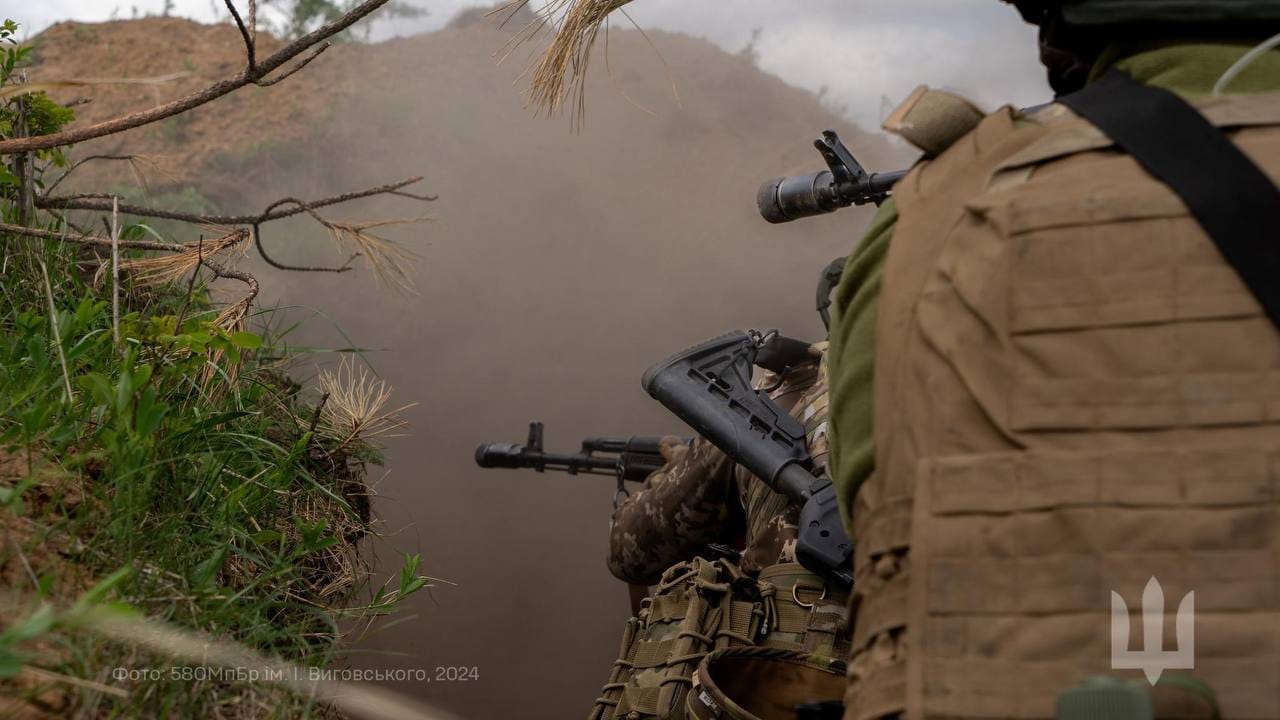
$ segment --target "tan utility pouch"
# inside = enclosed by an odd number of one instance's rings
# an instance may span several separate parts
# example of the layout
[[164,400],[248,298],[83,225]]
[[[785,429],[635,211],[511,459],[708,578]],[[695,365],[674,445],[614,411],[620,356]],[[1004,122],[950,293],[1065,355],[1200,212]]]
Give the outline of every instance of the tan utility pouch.
[[653,597],[644,599],[639,615],[628,621],[619,657],[588,719],[621,718],[636,720],[643,718],[681,719],[685,717],[685,699],[696,664],[713,649],[755,644],[766,614],[754,580],[743,575],[736,565],[723,560],[709,561],[697,557],[690,562],[678,564],[666,571]]
[[793,563],[766,567],[758,580],[745,576],[736,565],[725,560],[709,561],[699,558],[674,566],[665,573],[653,597],[644,599],[639,615],[627,621],[619,656],[588,718],[592,720],[659,718],[663,720],[683,720],[686,716],[686,699],[696,666],[708,652],[731,647],[760,645],[790,650],[803,650],[829,656],[844,651],[844,595],[830,592],[819,578]]

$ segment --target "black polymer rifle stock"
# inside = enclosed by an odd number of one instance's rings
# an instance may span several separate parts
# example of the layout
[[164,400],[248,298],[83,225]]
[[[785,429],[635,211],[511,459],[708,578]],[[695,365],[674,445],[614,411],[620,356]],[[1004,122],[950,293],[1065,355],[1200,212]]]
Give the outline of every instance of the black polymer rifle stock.
[[777,334],[737,331],[712,339],[678,354],[649,369],[641,380],[646,391],[674,414],[773,489],[802,504],[796,549],[798,561],[808,569],[851,587],[852,583],[851,562],[852,543],[843,527],[830,478],[814,476],[803,424],[779,408],[765,392],[752,387],[752,367],[762,349],[773,345]]
[[[579,453],[563,454],[545,452],[543,446],[543,423],[535,421],[530,423],[528,439],[525,445],[509,443],[484,443],[477,448],[475,458],[478,466],[486,468],[532,469],[540,473],[549,470],[572,474],[605,475],[628,481],[641,482],[666,463],[660,451],[661,436],[635,436],[628,438],[591,437],[584,439]],[[689,442],[689,438],[682,438],[682,442]]]

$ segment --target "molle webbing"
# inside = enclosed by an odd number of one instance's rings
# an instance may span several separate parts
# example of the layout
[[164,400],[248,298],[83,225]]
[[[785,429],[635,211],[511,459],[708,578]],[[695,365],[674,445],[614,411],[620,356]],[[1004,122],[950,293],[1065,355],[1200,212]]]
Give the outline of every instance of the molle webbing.
[[1194,108],[1169,90],[1142,85],[1114,68],[1093,84],[1059,101],[1097,126],[1155,177],[1169,186],[1180,198],[1264,308],[1272,321],[1280,327],[1280,245],[1276,242],[1280,223],[1280,188],[1219,130]]
[[593,720],[608,718],[682,718],[685,699],[696,664],[714,648],[753,643],[765,615],[759,603],[735,593],[734,586],[749,582],[734,565],[723,560],[709,561],[697,557],[692,561],[674,566],[665,573],[653,597],[644,599],[639,616],[628,621],[619,657],[589,717]]
[[[1140,672],[1111,669],[1111,593],[1125,600],[1134,628],[1141,626],[1144,588],[1154,575],[1166,594],[1164,649],[1174,649],[1173,617],[1186,594],[1195,591],[1196,641],[1193,676],[1215,689],[1225,717],[1256,720],[1280,718],[1280,595],[1276,591],[1276,562],[1280,549],[1280,334],[1182,199],[1086,119],[1057,104],[1020,123],[1008,109],[994,114],[935,159],[918,166],[895,190],[900,217],[885,270],[876,331],[876,473],[857,494],[854,639],[846,698],[847,720],[893,717],[1039,720],[1054,717],[1054,697],[1091,675],[1116,674],[1145,683]],[[1280,92],[1196,99],[1195,108],[1273,179],[1280,167]],[[1130,648],[1150,640],[1137,631]]]
[[844,657],[848,649],[846,614],[847,593],[836,591],[820,577],[808,571],[797,563],[782,563],[765,569],[760,575],[759,582],[766,609],[766,633],[760,644],[765,647],[799,649],[807,653],[831,657]]
[[823,581],[794,562],[767,567],[758,580],[743,575],[739,568],[726,560],[709,561],[697,558],[668,569],[652,597],[644,599],[640,614],[627,623],[619,656],[588,719],[595,720],[614,718],[683,719],[694,669],[709,652],[726,648],[758,645],[841,657],[847,649],[843,594],[825,588]]

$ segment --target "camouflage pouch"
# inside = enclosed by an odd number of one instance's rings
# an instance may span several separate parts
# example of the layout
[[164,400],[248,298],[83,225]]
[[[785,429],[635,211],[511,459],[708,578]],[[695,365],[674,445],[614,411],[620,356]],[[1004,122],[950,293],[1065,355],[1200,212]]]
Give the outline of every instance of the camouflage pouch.
[[765,647],[800,651],[817,656],[845,658],[849,650],[847,622],[847,592],[833,587],[818,576],[795,563],[779,563],[764,569],[759,576],[759,592],[764,602],[765,624],[759,644]]
[[686,700],[696,666],[710,651],[734,646],[754,645],[759,641],[766,610],[756,581],[744,575],[736,565],[723,560],[712,561],[697,558],[667,569],[653,597],[644,599],[639,615],[627,622],[619,657],[589,716],[589,720],[658,718],[662,720],[684,720]]

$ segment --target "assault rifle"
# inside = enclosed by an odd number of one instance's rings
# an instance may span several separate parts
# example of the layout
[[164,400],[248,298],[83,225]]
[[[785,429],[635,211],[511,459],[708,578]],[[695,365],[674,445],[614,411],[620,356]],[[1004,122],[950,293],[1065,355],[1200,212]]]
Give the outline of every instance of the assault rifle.
[[829,213],[844,207],[874,203],[878,205],[888,197],[894,185],[907,174],[906,170],[879,173],[868,173],[855,158],[833,130],[827,130],[813,143],[830,169],[802,175],[774,178],[762,184],[757,195],[758,210],[764,219],[771,223],[783,223],[816,215]]
[[[508,443],[486,443],[479,446],[474,454],[477,464],[484,468],[532,469],[538,472],[550,470],[576,475],[608,475],[618,479],[620,487],[622,481],[642,481],[666,463],[660,452],[661,436],[635,436],[628,438],[590,437],[583,440],[580,452],[572,454],[545,453],[543,442],[544,428],[541,422],[530,422],[528,438],[524,445]],[[681,438],[682,442],[689,443],[689,438]]]
[[[642,481],[666,463],[660,452],[661,436],[633,436],[629,438],[592,437],[583,439],[580,452],[573,454],[560,454],[544,452],[544,425],[534,420],[529,426],[528,439],[524,445],[509,443],[485,443],[476,448],[475,459],[481,468],[532,469],[538,472],[550,470],[576,474],[606,475],[618,478],[620,492],[622,481]],[[809,344],[775,334],[755,350],[752,359],[757,366],[781,374],[807,358]],[[687,445],[691,438],[680,438]]]
[[[752,386],[753,365],[782,374],[809,358],[807,343],[784,337],[775,332],[739,331],[710,340],[666,360],[646,372],[641,382],[648,393],[752,474],[801,505],[796,553],[799,561],[807,568],[849,586],[852,582],[850,563],[852,544],[844,531],[830,479],[813,475],[804,426],[776,405],[766,392]],[[641,481],[666,463],[660,452],[660,437],[586,438],[578,454],[557,454],[544,452],[542,423],[531,422],[527,444],[487,443],[476,448],[476,464],[486,468],[527,468],[543,472],[549,469],[574,474],[610,475],[618,479],[618,501],[625,480]]]
[[851,561],[852,544],[843,527],[830,478],[814,476],[804,425],[777,406],[766,393],[752,387],[752,367],[762,349],[776,343],[777,332],[762,333],[753,330],[733,332],[705,342],[659,363],[645,373],[641,382],[648,393],[696,431],[769,486],[801,505],[796,552],[799,562],[813,572],[830,577],[846,585],[852,585]]

